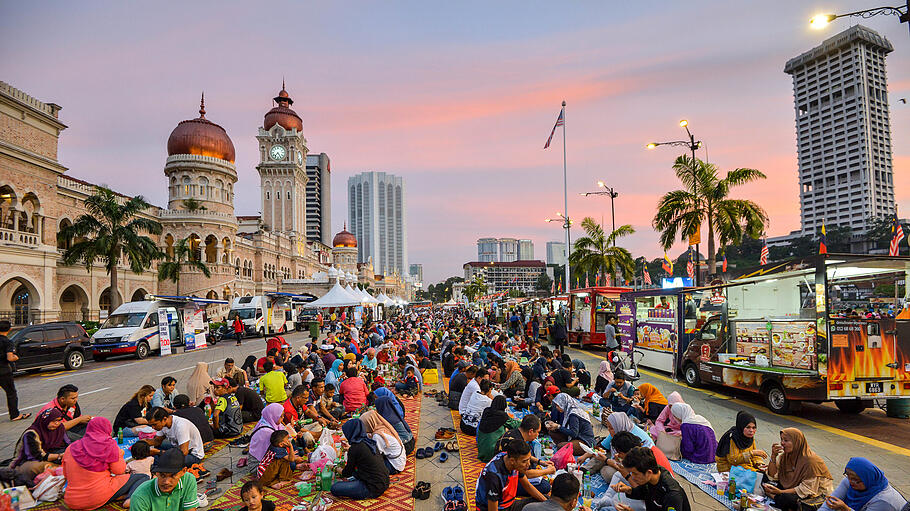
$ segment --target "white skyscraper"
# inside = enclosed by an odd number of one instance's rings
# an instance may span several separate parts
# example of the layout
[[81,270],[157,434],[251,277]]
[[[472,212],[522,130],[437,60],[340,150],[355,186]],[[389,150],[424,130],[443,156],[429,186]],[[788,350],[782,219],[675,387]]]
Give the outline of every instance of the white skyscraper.
[[329,157],[324,153],[308,154],[306,158],[306,171],[308,180],[306,186],[306,216],[307,240],[320,242],[331,247],[332,234],[331,229],[331,170]]
[[518,254],[518,260],[534,260],[534,245],[532,240],[528,239],[521,239],[517,242],[519,243]]
[[365,172],[348,178],[348,203],[349,229],[355,236],[358,242],[358,261],[365,262],[371,257],[375,273],[388,274],[397,273],[404,276],[409,274],[407,247],[407,230],[405,189],[403,178],[382,172]]
[[889,217],[895,213],[890,129],[885,62],[885,56],[893,50],[891,43],[873,30],[857,25],[824,41],[821,45],[787,62],[784,71],[792,76],[793,82],[798,152],[802,234],[815,234],[823,225],[847,225],[858,231],[863,231],[874,217]]
[[555,242],[551,241],[546,243],[546,264],[564,265],[566,260],[565,253],[565,242]]

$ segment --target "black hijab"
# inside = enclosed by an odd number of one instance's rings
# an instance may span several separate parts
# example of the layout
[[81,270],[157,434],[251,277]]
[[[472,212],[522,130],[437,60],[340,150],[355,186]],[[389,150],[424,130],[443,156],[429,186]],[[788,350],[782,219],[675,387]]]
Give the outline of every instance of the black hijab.
[[491,404],[483,412],[477,428],[479,432],[488,434],[494,432],[505,424],[510,418],[506,412],[507,401],[504,395],[498,395],[493,399]]
[[716,455],[721,458],[725,457],[729,454],[731,447],[731,442],[735,443],[740,450],[746,449],[754,444],[754,439],[745,436],[744,430],[750,423],[757,424],[755,417],[749,413],[744,411],[739,411],[736,417],[736,425],[724,433],[717,444]]

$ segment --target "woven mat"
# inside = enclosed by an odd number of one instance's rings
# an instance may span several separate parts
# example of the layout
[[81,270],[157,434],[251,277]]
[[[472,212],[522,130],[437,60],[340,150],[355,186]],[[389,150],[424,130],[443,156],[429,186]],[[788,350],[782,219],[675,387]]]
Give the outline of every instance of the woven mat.
[[[329,509],[333,511],[398,510],[414,510],[414,499],[411,494],[414,488],[416,479],[416,463],[415,452],[407,457],[406,467],[401,473],[390,476],[391,484],[384,494],[379,499],[354,500],[332,497],[328,491],[322,493],[323,497],[334,500]],[[314,491],[308,497],[298,497],[295,486],[291,485],[274,491],[266,487],[265,498],[274,501],[278,510],[287,510],[303,501],[312,501],[318,493]],[[228,509],[242,504],[240,496],[240,489],[244,483],[252,479],[254,475],[250,474],[242,478],[217,499],[210,503],[211,508]],[[410,399],[401,399],[405,409],[406,420],[416,439],[420,422],[420,412],[421,396]]]
[[[459,446],[459,450],[467,508],[470,510],[476,510],[475,498],[477,482],[486,464],[478,459],[479,454],[475,437],[464,434],[459,427],[460,423],[460,415],[457,410],[451,410],[453,426],[456,431],[456,436]],[[449,378],[444,378],[443,383],[448,393]]]
[[698,464],[684,459],[679,461],[670,461],[675,475],[682,477],[700,489],[730,510],[734,509],[733,504],[725,495],[717,495],[716,487],[706,483],[713,482],[712,474],[717,472],[715,464]]

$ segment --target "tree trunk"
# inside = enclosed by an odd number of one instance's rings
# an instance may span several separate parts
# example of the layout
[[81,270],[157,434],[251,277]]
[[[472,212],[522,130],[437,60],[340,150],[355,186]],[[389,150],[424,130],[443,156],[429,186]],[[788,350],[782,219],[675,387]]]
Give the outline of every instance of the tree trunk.
[[118,269],[116,263],[112,267],[110,274],[111,275],[110,296],[109,315],[111,315],[116,308],[120,306],[120,296],[118,292]]
[[707,274],[710,276],[716,274],[716,254],[714,242],[713,221],[712,212],[709,208],[708,215],[708,228],[707,232],[708,244],[708,270]]
[[180,277],[179,268],[178,266],[178,271],[176,275],[176,279],[175,282],[176,286],[175,293],[176,296],[181,296],[180,293]]

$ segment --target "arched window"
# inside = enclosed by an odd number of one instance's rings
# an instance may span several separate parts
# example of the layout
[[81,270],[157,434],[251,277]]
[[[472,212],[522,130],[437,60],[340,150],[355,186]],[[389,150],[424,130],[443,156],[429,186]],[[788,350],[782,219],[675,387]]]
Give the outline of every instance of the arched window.
[[215,236],[210,234],[206,237],[205,242],[205,262],[210,264],[217,263],[217,255],[218,241]]
[[21,285],[14,293],[12,299],[12,304],[14,311],[14,324],[20,325],[29,323],[29,312],[30,294],[27,287]]
[[199,178],[199,195],[207,198],[212,194],[208,185],[208,180],[205,176]]
[[191,180],[188,176],[184,176],[182,179],[183,192],[183,196],[190,196],[191,194]]
[[[62,239],[58,238],[57,243],[57,248],[63,250],[69,249],[71,246],[71,240],[67,239]],[[65,218],[61,220],[58,232],[61,232],[68,227],[70,227],[72,224],[69,219]]]

